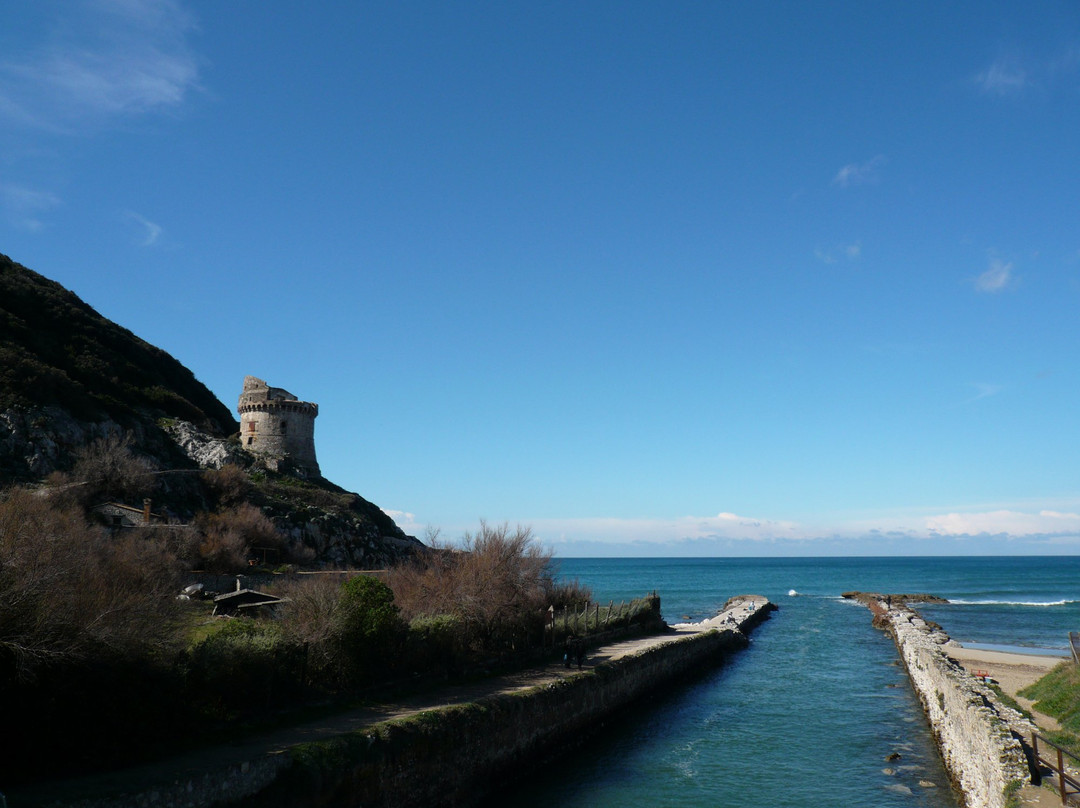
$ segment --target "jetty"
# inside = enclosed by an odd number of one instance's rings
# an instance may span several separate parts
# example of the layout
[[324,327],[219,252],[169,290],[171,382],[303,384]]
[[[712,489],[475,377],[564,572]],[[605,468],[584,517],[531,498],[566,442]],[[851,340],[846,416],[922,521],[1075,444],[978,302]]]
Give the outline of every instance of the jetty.
[[697,670],[721,664],[727,656],[749,646],[749,632],[778,608],[765,597],[745,594],[728,600],[716,616],[700,622],[675,624],[660,633],[616,641],[588,650],[580,669],[557,660],[541,667],[447,688],[394,703],[343,712],[233,744],[208,748],[136,768],[17,790],[7,795],[9,805],[78,808],[126,808],[130,806],[181,808],[342,805],[399,806],[468,805],[580,745],[610,717]]
[[866,604],[873,615],[873,624],[892,635],[915,692],[920,700],[949,775],[963,795],[966,808],[1007,808],[1015,803],[1010,798],[1016,790],[1032,782],[1034,774],[1030,749],[1026,749],[1023,739],[1036,731],[1036,727],[1018,711],[1002,703],[984,676],[976,676],[950,655],[951,639],[940,627],[923,619],[907,602],[945,602],[926,595],[887,595],[853,592],[843,595]]

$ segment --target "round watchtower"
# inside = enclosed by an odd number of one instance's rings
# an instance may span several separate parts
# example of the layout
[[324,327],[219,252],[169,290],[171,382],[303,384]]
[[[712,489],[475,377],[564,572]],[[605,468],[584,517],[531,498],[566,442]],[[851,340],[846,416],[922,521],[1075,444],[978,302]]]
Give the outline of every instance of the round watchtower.
[[263,459],[267,466],[281,471],[283,462],[288,461],[304,475],[320,476],[314,442],[314,421],[318,414],[318,404],[301,401],[284,389],[271,387],[264,381],[253,376],[246,376],[238,405],[241,427],[241,442],[244,448]]

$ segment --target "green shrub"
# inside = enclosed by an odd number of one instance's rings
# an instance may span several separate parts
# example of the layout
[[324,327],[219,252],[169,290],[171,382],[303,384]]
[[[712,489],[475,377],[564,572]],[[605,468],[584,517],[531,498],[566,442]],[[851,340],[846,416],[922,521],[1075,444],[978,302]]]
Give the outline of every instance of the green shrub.
[[463,627],[460,619],[453,615],[441,614],[414,618],[409,624],[404,657],[409,672],[428,672],[451,676],[460,670],[464,654]]
[[296,670],[299,657],[297,649],[284,641],[280,627],[273,623],[260,623],[246,619],[238,618],[229,621],[224,627],[195,646],[188,660],[188,685],[193,701],[202,706],[204,711],[216,718],[231,719],[270,707],[295,691],[299,684]]
[[338,644],[353,674],[361,680],[375,679],[394,667],[394,655],[405,635],[406,627],[395,604],[393,591],[384,583],[371,576],[359,575],[346,580],[341,587],[341,596],[336,615]]

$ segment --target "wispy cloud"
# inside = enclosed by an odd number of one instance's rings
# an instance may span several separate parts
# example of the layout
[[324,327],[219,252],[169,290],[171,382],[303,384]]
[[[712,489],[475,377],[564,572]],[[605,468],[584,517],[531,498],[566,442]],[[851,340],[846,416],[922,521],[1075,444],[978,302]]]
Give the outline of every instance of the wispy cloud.
[[114,119],[147,112],[175,110],[198,83],[198,61],[187,41],[195,26],[194,19],[177,0],[83,0],[76,4],[62,6],[47,41],[31,42],[21,53],[8,53],[0,62],[0,115],[14,125],[60,132],[76,132],[103,125]]
[[829,265],[835,264],[841,259],[851,262],[858,261],[861,257],[861,242],[855,242],[848,244],[842,244],[826,249],[819,248],[814,250],[814,254],[817,259],[823,263]]
[[880,171],[887,162],[887,158],[881,154],[863,163],[853,163],[843,166],[836,174],[831,183],[843,187],[848,187],[877,182],[880,177]]
[[1040,60],[1024,60],[1013,54],[1000,56],[985,68],[971,77],[971,83],[984,95],[1002,98],[1019,97],[1033,91],[1050,91],[1060,85],[1072,92],[1076,86],[1069,81],[1080,68],[1080,46],[1074,45]]
[[0,182],[0,208],[6,221],[13,227],[32,232],[38,232],[45,228],[44,214],[60,205],[62,200],[54,194],[46,191],[32,189],[16,184]]
[[970,403],[996,395],[1001,392],[1004,388],[1000,385],[981,382],[977,382],[972,385],[976,390],[976,393],[971,397],[967,399],[964,403]]
[[155,245],[164,230],[161,226],[147,219],[134,211],[125,211],[124,215],[126,219],[139,226],[141,235],[140,246],[147,247]]
[[974,81],[981,91],[987,94],[1001,96],[1008,96],[1020,94],[1031,86],[1031,79],[1028,72],[1014,59],[1007,58],[1000,58],[974,77]]
[[988,269],[975,279],[975,287],[977,291],[984,293],[995,293],[1000,292],[1009,287],[1014,282],[1013,275],[1013,264],[993,257]]

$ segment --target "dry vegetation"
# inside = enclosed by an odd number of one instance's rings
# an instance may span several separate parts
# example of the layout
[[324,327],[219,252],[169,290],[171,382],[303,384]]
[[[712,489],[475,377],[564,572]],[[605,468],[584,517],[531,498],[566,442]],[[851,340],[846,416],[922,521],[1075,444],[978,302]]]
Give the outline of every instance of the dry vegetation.
[[541,631],[544,612],[559,596],[551,570],[551,555],[536,543],[529,528],[519,526],[512,530],[505,524],[495,527],[482,523],[477,534],[465,534],[460,550],[436,544],[436,552],[390,571],[389,584],[406,621],[447,615],[458,623],[465,647],[493,650],[511,642],[516,637]]
[[79,512],[57,507],[52,501],[23,490],[13,490],[0,503],[0,673],[6,681],[34,679],[47,667],[85,662],[92,657],[145,655],[168,648],[174,637],[176,608],[174,598],[179,570],[175,556],[161,543],[147,538],[137,531],[113,538],[99,528],[88,524]]
[[[305,698],[347,697],[388,682],[447,676],[490,664],[493,658],[524,659],[522,651],[541,652],[546,610],[589,598],[587,589],[556,584],[549,554],[541,549],[527,528],[483,525],[455,548],[436,542],[429,552],[381,577],[298,576],[279,588],[287,603],[274,617],[235,619],[205,626],[209,605],[176,599],[186,570],[228,571],[244,569],[258,547],[288,551],[284,538],[261,510],[247,502],[251,479],[237,468],[205,472],[199,481],[206,508],[191,524],[115,529],[95,521],[92,507],[108,497],[130,501],[152,494],[159,478],[126,439],[108,439],[85,448],[70,476],[56,476],[41,490],[14,488],[0,494],[0,707],[5,717],[5,732],[26,739],[8,762],[26,778],[48,777],[117,760],[127,760],[304,702]],[[45,745],[55,753],[45,757],[34,752]]]

